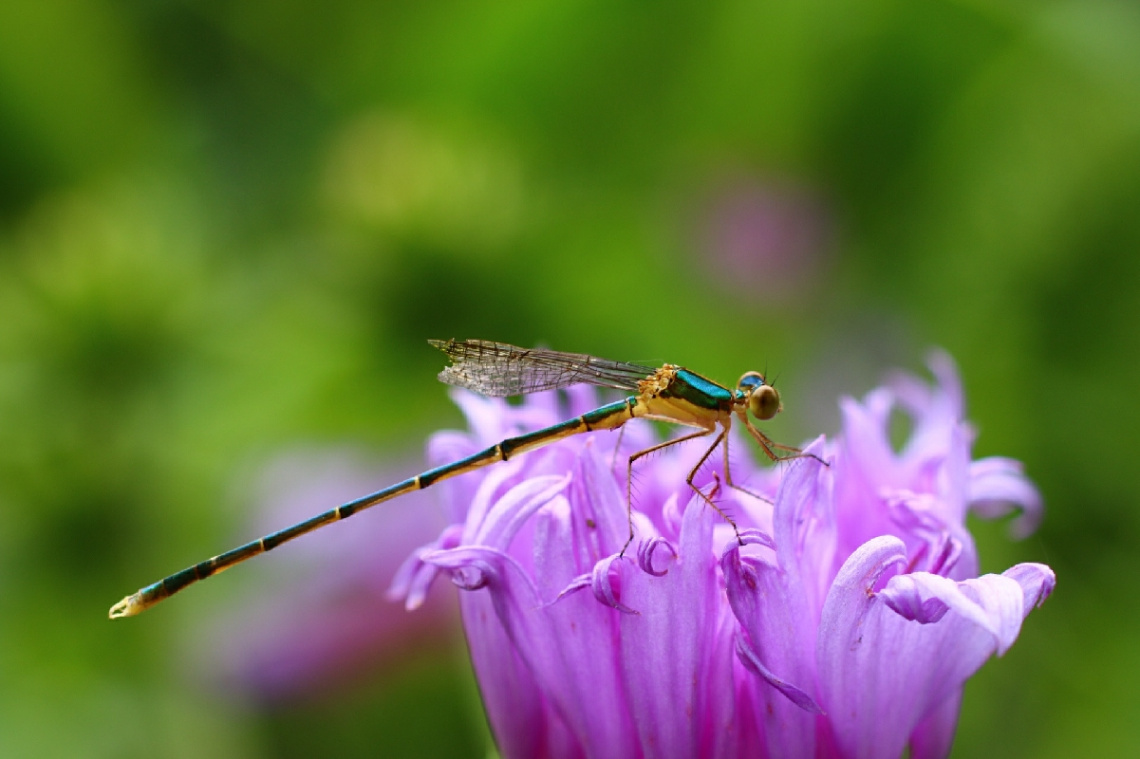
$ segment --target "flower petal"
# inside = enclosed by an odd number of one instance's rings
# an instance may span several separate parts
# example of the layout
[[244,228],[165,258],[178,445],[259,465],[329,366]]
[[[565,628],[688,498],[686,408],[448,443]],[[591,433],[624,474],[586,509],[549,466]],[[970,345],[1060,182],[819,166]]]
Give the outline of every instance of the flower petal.
[[953,742],[960,710],[963,689],[957,689],[940,704],[933,708],[922,720],[912,733],[909,741],[910,759],[943,759],[949,755]]
[[426,555],[424,559],[443,570],[459,570],[476,564],[487,592],[460,593],[460,606],[469,649],[488,719],[503,756],[575,756],[582,750],[575,744],[570,751],[556,752],[551,749],[550,736],[565,733],[565,726],[558,727],[562,721],[544,695],[530,669],[513,645],[511,631],[499,618],[500,598],[515,584],[524,598],[531,594],[525,576],[512,578],[516,573],[504,571],[513,561],[489,548],[456,548]]
[[1021,512],[1009,527],[1014,537],[1020,539],[1032,534],[1039,524],[1043,513],[1042,499],[1039,492],[1024,474],[1020,462],[1005,457],[991,457],[972,462],[969,472],[969,497],[971,510],[984,518],[1000,518],[1016,508]]
[[434,542],[418,549],[407,558],[397,570],[386,593],[386,598],[391,601],[404,600],[406,610],[410,611],[419,608],[426,599],[427,592],[438,573],[438,568],[423,561],[423,556],[437,550],[455,547],[461,539],[463,527],[461,524],[452,524],[445,528]]
[[571,483],[566,494],[572,507],[573,542],[576,560],[581,568],[591,565],[601,558],[624,548],[629,535],[631,514],[625,495],[619,488],[611,467],[611,455],[592,440],[587,440],[574,463]]
[[[639,542],[637,556],[638,567],[645,573],[659,577],[664,576],[668,571],[668,565],[672,563],[679,558],[677,551],[667,539],[659,537],[655,537],[647,541]],[[657,549],[663,547],[669,550],[673,561],[665,560],[661,562],[662,568],[658,570],[654,565],[654,559]]]
[[[886,535],[871,540],[859,547],[842,566],[826,599],[820,624],[817,649],[822,705],[831,720],[834,737],[842,756],[895,758],[901,754],[913,725],[898,726],[890,708],[895,706],[900,712],[908,707],[904,700],[912,695],[904,689],[877,679],[880,658],[892,655],[889,642],[879,640],[870,624],[875,603],[874,589],[881,576],[892,568],[906,564],[905,547],[897,537]],[[905,663],[897,662],[895,671],[901,679],[907,673]]]
[[[537,680],[582,746],[586,756],[636,756],[636,735],[629,712],[629,696],[621,674],[623,663],[616,639],[619,620],[627,617],[600,603],[590,595],[577,593],[540,608],[514,608],[505,622],[520,630],[516,642],[522,656],[529,664]],[[560,495],[537,514],[534,538],[535,572],[563,580],[576,572],[577,562],[572,547],[575,525],[571,505]],[[611,562],[621,575],[640,575],[637,571],[624,572],[626,564],[632,570],[632,561]]]
[[597,562],[591,575],[591,588],[596,599],[603,604],[624,613],[631,614],[640,613],[621,602],[621,587],[622,581],[621,564],[625,559],[616,553]]
[[[632,717],[644,756],[702,756],[701,738],[712,728],[706,726],[731,723],[731,703],[711,702],[701,696],[709,690],[706,680],[720,615],[728,613],[722,606],[712,554],[713,528],[717,517],[699,498],[692,498],[683,515],[679,546],[669,572],[656,576],[642,572],[628,572],[622,591],[626,601],[640,612],[637,616],[623,616],[620,621],[621,658]],[[713,709],[730,708],[728,714]]]
[[1023,597],[1022,617],[1027,616],[1032,609],[1040,606],[1051,595],[1056,583],[1055,574],[1051,568],[1043,564],[1037,563],[1021,563],[1005,571],[1002,575],[1016,580],[1022,589]]
[[1038,565],[1020,565],[1004,575],[991,575],[959,582],[923,572],[891,577],[882,593],[873,592],[881,576],[893,566],[904,565],[903,545],[897,538],[886,536],[867,542],[844,564],[825,603],[817,652],[825,707],[833,722],[837,741],[844,752],[854,756],[897,757],[921,722],[952,697],[991,654],[1005,652],[1016,638],[1022,621],[1032,604],[1025,601],[1029,594],[1035,602],[1052,588],[1052,573]]
[[[774,540],[780,548],[778,552],[780,567],[787,573],[788,591],[794,594],[805,594],[804,610],[819,610],[831,580],[831,571],[836,549],[836,529],[833,502],[829,496],[830,470],[817,460],[806,457],[793,462],[781,485],[774,511]],[[805,448],[805,452],[821,456],[825,453],[822,437]],[[806,650],[814,652],[814,625],[818,611],[811,612],[812,634],[810,640],[805,640]]]
[[536,511],[564,490],[570,482],[570,476],[547,475],[528,478],[511,488],[501,497],[488,503],[488,508],[480,514],[473,508],[464,537],[467,544],[494,546],[505,551],[514,537]]
[[[1000,656],[1013,643],[1020,628],[1023,595],[1021,587],[1015,580],[998,575],[988,575],[959,583],[946,577],[922,572],[893,577],[887,586],[878,596],[893,610],[905,619],[928,625],[941,621],[947,612],[952,610],[964,619],[989,633]],[[973,599],[973,595],[981,595],[980,602]]]
[[812,639],[814,614],[805,608],[803,594],[792,594],[787,574],[766,561],[754,556],[742,556],[738,545],[730,544],[720,561],[732,610],[747,638],[737,642],[737,653],[747,669],[761,678],[755,692],[755,713],[763,722],[768,753],[777,756],[812,756],[815,752],[815,715],[822,712],[817,701],[803,688],[814,687],[814,657],[811,647],[805,648],[803,641]]
[[808,694],[791,684],[777,677],[766,668],[756,655],[751,646],[743,637],[738,635],[736,639],[736,653],[747,669],[758,675],[770,685],[778,690],[798,707],[803,710],[815,714],[823,714],[823,710],[818,705]]
[[888,385],[901,405],[914,419],[914,429],[901,456],[913,467],[922,467],[927,461],[936,461],[945,455],[948,445],[946,434],[959,427],[965,432],[963,441],[968,450],[973,438],[972,428],[962,422],[965,408],[963,391],[958,370],[952,358],[945,351],[935,350],[928,355],[927,363],[935,379],[934,385],[930,385],[914,375],[899,373],[890,378]]
[[897,529],[892,522],[889,511],[882,502],[882,493],[910,486],[904,470],[891,448],[887,433],[887,421],[893,396],[881,389],[868,394],[863,403],[847,398],[841,399],[844,433],[830,467],[834,490],[833,494],[837,551],[840,556],[848,554],[873,537],[892,533]]
[[[626,697],[618,672],[615,649],[605,643],[612,633],[613,612],[585,596],[570,597],[555,605],[541,605],[535,588],[519,563],[504,553],[486,547],[463,547],[431,555],[428,560],[452,571],[475,570],[488,594],[495,614],[489,616],[483,606],[479,636],[489,634],[488,616],[494,617],[509,643],[495,653],[479,642],[484,665],[476,670],[482,684],[490,676],[496,683],[493,703],[484,684],[484,695],[493,726],[511,724],[518,730],[517,719],[501,710],[518,706],[509,682],[492,672],[496,666],[509,667],[512,651],[525,666],[524,684],[532,681],[543,698],[547,699],[576,742],[576,753],[589,756],[628,756],[637,750],[625,703]],[[491,635],[491,639],[503,645],[502,635]],[[468,627],[469,642],[474,644],[472,629]],[[465,626],[473,624],[465,611]],[[545,749],[528,755],[545,755]]]

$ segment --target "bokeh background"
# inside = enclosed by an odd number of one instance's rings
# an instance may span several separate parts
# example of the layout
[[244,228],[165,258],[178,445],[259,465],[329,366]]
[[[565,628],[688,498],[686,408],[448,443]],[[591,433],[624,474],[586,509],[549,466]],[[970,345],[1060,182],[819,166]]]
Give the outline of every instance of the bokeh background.
[[1128,756],[1140,742],[1140,607],[1134,596],[1140,511],[1135,487],[1140,377],[1140,12],[1134,3],[1103,0],[910,2],[581,2],[483,3],[37,0],[0,3],[0,755],[7,757],[485,756],[488,740],[447,589],[412,616],[381,598],[397,562],[439,526],[430,494],[335,527],[199,587],[137,619],[109,623],[105,612],[122,595],[192,562],[419,470],[428,433],[463,423],[435,376],[443,362],[426,337],[480,337],[646,362],[678,362],[730,383],[751,367],[778,374],[787,411],[768,428],[787,443],[837,430],[836,397],[866,392],[893,366],[919,370],[930,346],[946,347],[960,363],[980,454],[1018,457],[1044,493],[1048,513],[1036,536],[1013,543],[1002,524],[975,524],[986,572],[1026,560],[1049,562],[1060,579],[1054,598],[1029,617],[1017,645],[969,683],[954,756]]

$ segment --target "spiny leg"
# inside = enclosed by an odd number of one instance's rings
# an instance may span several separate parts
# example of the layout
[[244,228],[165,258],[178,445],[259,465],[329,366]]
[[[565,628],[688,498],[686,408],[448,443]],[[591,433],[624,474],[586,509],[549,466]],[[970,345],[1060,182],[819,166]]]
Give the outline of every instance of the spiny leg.
[[728,426],[724,425],[714,442],[705,452],[687,476],[686,482],[693,491],[698,495],[718,514],[732,527],[739,543],[743,546],[743,542],[740,537],[738,527],[733,519],[712,501],[712,499],[696,486],[693,481],[697,473],[715,449],[724,441],[726,446],[725,451],[726,475],[727,477],[727,436]]
[[[629,537],[618,555],[622,557],[634,538],[634,531],[632,521],[632,482],[633,462],[645,456],[668,447],[710,434],[714,430],[710,428],[659,443],[642,450],[629,457],[627,465],[627,516],[629,528]],[[691,476],[688,484],[692,487]],[[702,460],[708,456],[707,452]]]
[[618,428],[618,434],[611,458],[611,469],[615,468],[617,458],[620,451],[620,447],[626,428],[624,424]]
[[[826,466],[830,466],[829,462],[812,453],[805,453],[800,449],[774,442],[755,427],[745,415],[739,414],[739,418],[743,421],[749,433],[761,447],[771,461],[776,462],[804,458],[811,458]],[[778,455],[774,449],[790,452],[789,455]]]
[[735,483],[732,478],[730,466],[729,449],[729,442],[728,435],[723,435],[723,451],[725,478],[726,483],[729,487],[770,504],[773,501],[765,496],[748,489]]

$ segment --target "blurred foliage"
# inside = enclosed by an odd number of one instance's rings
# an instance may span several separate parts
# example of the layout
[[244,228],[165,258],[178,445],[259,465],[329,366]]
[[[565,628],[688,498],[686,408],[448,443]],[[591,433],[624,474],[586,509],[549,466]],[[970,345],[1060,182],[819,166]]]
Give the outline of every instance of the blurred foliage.
[[418,657],[311,704],[272,708],[208,686],[183,665],[195,626],[236,592],[289,592],[222,579],[138,620],[112,624],[104,618],[110,602],[157,576],[248,538],[241,474],[297,441],[357,444],[396,459],[418,451],[428,431],[460,421],[433,377],[441,364],[425,337],[483,337],[649,362],[674,360],[728,381],[754,366],[779,371],[788,409],[772,433],[789,442],[837,429],[836,395],[864,393],[892,365],[918,369],[927,346],[946,346],[961,364],[981,454],[1018,457],[1043,490],[1048,510],[1042,531],[1023,543],[1009,543],[1001,525],[976,524],[985,570],[1038,559],[1058,571],[1058,593],[1028,620],[1017,646],[968,685],[955,756],[1122,756],[1139,743],[1140,605],[1130,601],[1140,510],[1128,471],[1140,413],[1140,219],[1140,11],[1126,1],[691,3],[436,3],[47,0],[0,4],[0,510],[0,754],[7,756],[291,756],[334,745],[336,755],[481,755],[487,750],[469,675],[449,652]]

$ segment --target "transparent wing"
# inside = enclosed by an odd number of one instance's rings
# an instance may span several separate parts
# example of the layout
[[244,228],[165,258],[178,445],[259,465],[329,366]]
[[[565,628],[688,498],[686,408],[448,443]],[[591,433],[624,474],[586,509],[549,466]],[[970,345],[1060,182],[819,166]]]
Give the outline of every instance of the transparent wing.
[[562,352],[538,348],[528,349],[502,343],[478,340],[428,340],[431,344],[446,353],[453,363],[438,374],[440,381],[470,389],[489,397],[504,397],[567,387],[576,384],[588,384],[627,391],[637,391],[639,382],[655,373],[655,369],[630,363],[616,362],[587,355]]

